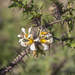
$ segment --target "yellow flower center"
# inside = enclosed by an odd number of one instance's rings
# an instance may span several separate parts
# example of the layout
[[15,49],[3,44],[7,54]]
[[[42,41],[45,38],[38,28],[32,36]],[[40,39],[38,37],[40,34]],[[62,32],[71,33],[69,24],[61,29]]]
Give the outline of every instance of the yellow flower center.
[[28,36],[28,34],[25,34],[26,39]]
[[39,34],[44,35],[45,35],[49,33],[50,32],[42,32]]
[[50,43],[50,41],[48,41],[43,38],[41,38],[40,41],[42,43]]
[[32,37],[30,40],[29,38],[29,42],[26,42],[26,45],[29,45],[33,43],[34,41]]
[[33,38],[29,40],[29,43],[32,44],[34,42]]

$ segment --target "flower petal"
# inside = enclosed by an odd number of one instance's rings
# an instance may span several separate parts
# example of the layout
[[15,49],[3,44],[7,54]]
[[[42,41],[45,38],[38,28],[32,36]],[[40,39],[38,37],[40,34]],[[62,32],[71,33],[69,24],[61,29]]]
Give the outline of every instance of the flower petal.
[[42,44],[44,48],[45,51],[46,49],[47,51],[48,47],[46,44],[42,43]]
[[35,44],[33,42],[30,47],[31,50],[38,50],[35,48]]
[[26,47],[25,42],[23,42],[23,40],[24,38],[20,39],[19,42],[20,44],[21,42],[21,46]]
[[19,37],[21,37],[21,35],[16,36]]
[[16,36],[18,37],[22,37],[23,38],[25,36],[21,35]]
[[24,34],[25,34],[25,29],[23,28],[21,29]]
[[49,33],[45,36],[48,37],[53,35]]
[[32,27],[30,27],[28,31],[28,36],[30,34]]
[[37,38],[33,41],[37,41],[36,42],[41,40],[38,38]]
[[21,46],[26,47],[28,45],[25,45],[25,42],[21,41]]
[[46,40],[47,43],[52,43],[53,42],[53,38],[48,39],[50,40]]
[[31,33],[30,36],[29,34],[27,38],[29,38],[33,35]]
[[19,40],[19,44],[20,43],[22,42],[24,38],[23,38]]
[[50,43],[54,42],[53,41],[53,38],[50,38]]

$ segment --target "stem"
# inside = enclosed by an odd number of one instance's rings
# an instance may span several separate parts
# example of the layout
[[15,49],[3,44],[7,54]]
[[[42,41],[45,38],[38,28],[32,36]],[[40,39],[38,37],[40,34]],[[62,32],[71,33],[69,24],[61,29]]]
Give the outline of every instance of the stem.
[[47,28],[52,25],[57,23],[64,22],[62,20],[58,20],[53,22],[52,22],[45,26],[43,26],[43,28],[46,27]]
[[27,47],[25,51],[25,52],[22,53],[16,60],[11,62],[9,65],[10,66],[6,66],[8,67],[6,68],[0,72],[0,75],[6,75],[4,74],[8,72],[16,65],[17,65],[18,62],[26,55],[28,50],[29,50],[29,47]]

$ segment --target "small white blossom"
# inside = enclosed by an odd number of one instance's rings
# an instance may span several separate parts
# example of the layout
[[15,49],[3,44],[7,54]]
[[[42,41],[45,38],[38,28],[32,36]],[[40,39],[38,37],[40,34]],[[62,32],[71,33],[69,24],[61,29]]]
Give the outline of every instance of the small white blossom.
[[35,43],[34,42],[38,41],[38,38],[34,40],[33,41],[33,36],[31,34],[31,37],[27,39],[28,41],[23,42],[24,38],[20,39],[19,42],[20,44],[21,42],[21,46],[26,47],[30,45],[30,48],[32,51],[37,50],[35,46]]
[[40,38],[39,42],[43,45],[45,51],[46,49],[47,51],[48,47],[46,43],[52,43],[53,42],[53,38],[47,39],[45,38],[48,37],[52,36],[53,35],[48,32],[50,31],[46,32],[46,31],[41,29],[40,32],[39,37],[40,35]]
[[21,29],[24,34],[25,35],[20,35],[19,33],[18,37],[26,38],[24,39],[31,38],[29,37],[33,34],[30,34],[32,27],[30,27],[28,31],[28,34],[26,33],[24,28]]
[[[48,39],[47,37],[49,37],[53,35],[48,32],[50,31],[46,32],[46,31],[41,29],[39,35],[39,37],[38,35],[36,39],[33,39],[33,35],[31,34],[30,34],[32,27],[30,27],[28,31],[28,34],[26,33],[24,28],[21,29],[24,34],[25,35],[18,35],[18,37],[22,37],[23,38],[19,40],[19,42],[21,45],[21,46],[25,47],[30,46],[30,48],[34,53],[35,55],[37,48],[36,50],[35,43],[36,42],[40,42],[44,48],[45,51],[46,49],[47,51],[48,47],[47,43],[52,43],[53,42],[53,38]],[[26,40],[26,41],[25,42],[25,40]]]

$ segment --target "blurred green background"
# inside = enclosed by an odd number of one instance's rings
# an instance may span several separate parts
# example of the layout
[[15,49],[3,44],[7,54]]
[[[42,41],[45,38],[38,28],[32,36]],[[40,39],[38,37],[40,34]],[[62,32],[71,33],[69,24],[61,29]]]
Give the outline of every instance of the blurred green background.
[[[16,65],[13,69],[12,68],[11,75],[51,75],[52,72],[56,69],[57,69],[58,65],[59,67],[60,65],[63,61],[64,59],[65,61],[62,66],[58,71],[58,74],[56,75],[65,75],[69,73],[73,73],[71,74],[74,75],[75,73],[75,51],[70,48],[69,48],[66,46],[65,45],[63,49],[61,45],[59,45],[59,42],[56,43],[54,43],[51,45],[50,54],[49,56],[49,51],[44,51],[46,52],[46,56],[40,55],[39,55],[38,59],[34,59],[36,58],[31,55],[33,54],[29,55],[31,56],[25,57],[23,59],[27,64],[29,67],[29,68],[21,62],[20,62],[17,67]],[[7,63],[8,65],[8,60],[13,61],[13,60],[18,54],[15,50],[15,49],[21,52],[22,51],[24,50],[20,45],[18,42],[19,38],[17,36],[20,32],[21,34],[21,28],[23,27],[28,29],[30,27],[28,23],[30,21],[26,19],[25,20],[20,17],[22,17],[21,12],[22,10],[19,11],[17,8],[11,9],[8,8],[8,7],[10,4],[10,0],[1,0],[0,3],[0,68],[4,66],[6,67]],[[55,36],[59,38],[63,35],[62,34],[66,31],[65,25],[62,30],[61,27],[62,26],[55,24],[53,29],[54,33]],[[49,8],[49,4],[47,1],[48,5],[45,6],[45,10],[42,12],[45,14],[50,13]],[[44,0],[38,0],[39,6],[41,3],[42,5]],[[9,75],[9,73],[6,74]],[[51,17],[50,20],[52,17],[51,15]],[[65,59],[66,57],[66,61]]]

